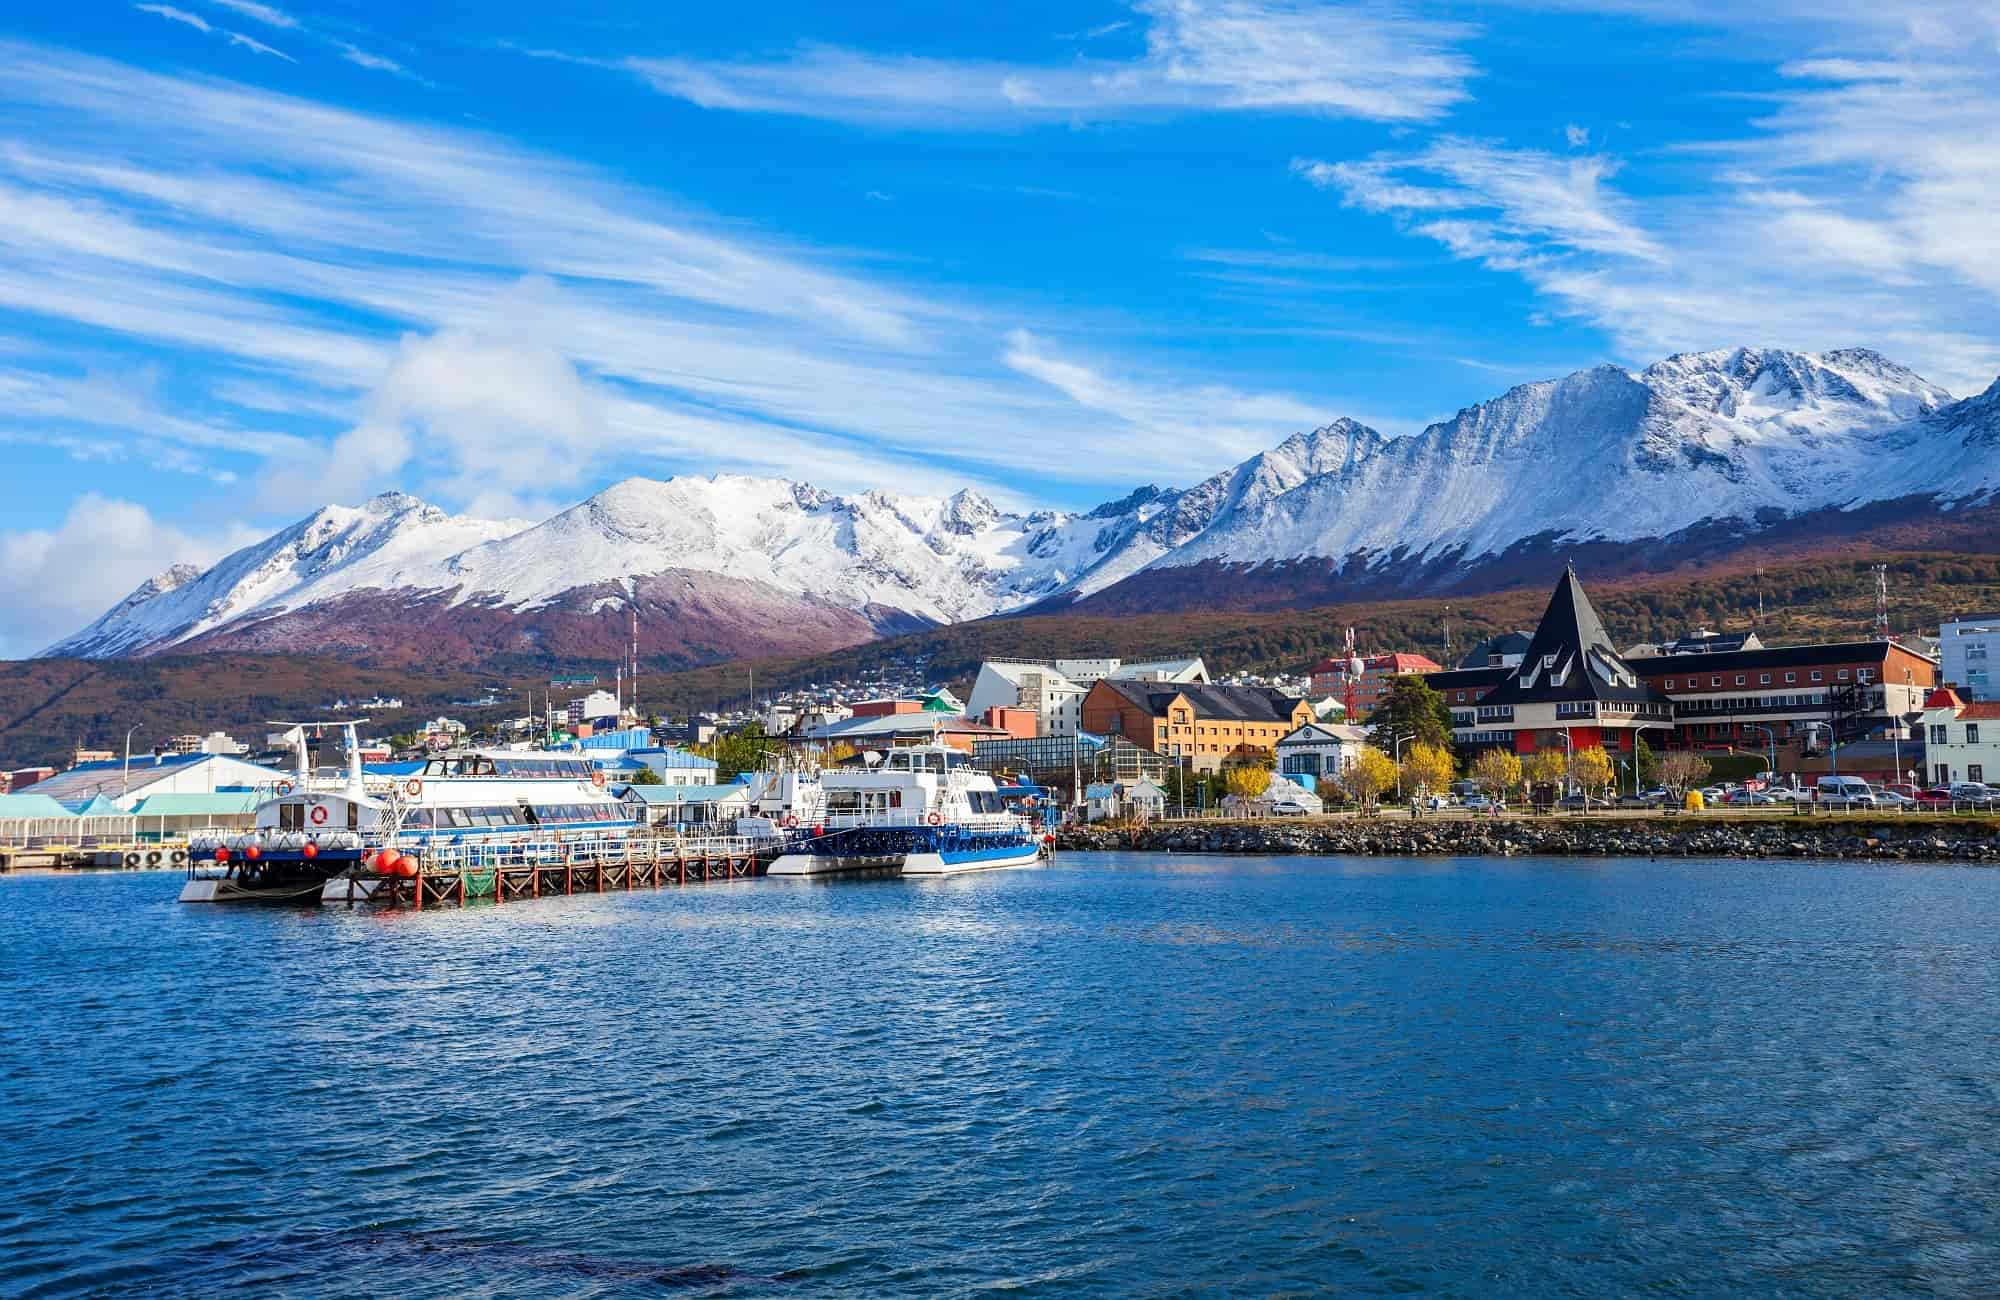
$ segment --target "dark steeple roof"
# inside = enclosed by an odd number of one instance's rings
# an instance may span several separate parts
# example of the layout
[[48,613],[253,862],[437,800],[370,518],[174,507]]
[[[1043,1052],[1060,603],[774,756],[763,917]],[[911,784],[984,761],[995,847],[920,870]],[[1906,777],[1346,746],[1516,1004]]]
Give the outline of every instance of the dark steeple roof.
[[1667,697],[1644,684],[1629,664],[1618,654],[1572,568],[1565,567],[1518,669],[1479,702],[1487,705],[1586,701],[1665,702]]

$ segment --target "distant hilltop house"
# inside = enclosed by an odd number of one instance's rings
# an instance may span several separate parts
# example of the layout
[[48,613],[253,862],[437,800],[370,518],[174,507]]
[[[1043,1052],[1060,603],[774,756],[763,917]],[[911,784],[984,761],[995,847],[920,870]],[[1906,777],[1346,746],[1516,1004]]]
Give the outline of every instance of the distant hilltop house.
[[1095,735],[1121,735],[1133,744],[1156,752],[1171,763],[1183,761],[1193,770],[1214,771],[1229,762],[1253,760],[1273,754],[1279,740],[1313,718],[1308,702],[1267,688],[1104,678],[1092,687],[1082,707],[1083,729]]
[[1457,666],[1461,669],[1516,668],[1525,657],[1531,640],[1530,634],[1520,631],[1498,633],[1480,642],[1464,655]]
[[1387,695],[1396,677],[1414,673],[1426,674],[1441,671],[1441,665],[1420,654],[1398,652],[1359,657],[1363,669],[1358,678],[1353,676],[1351,660],[1337,657],[1324,658],[1309,670],[1309,692],[1315,696],[1333,695],[1344,700],[1351,682],[1353,687],[1356,718],[1364,717],[1373,712]]
[[1761,650],[1765,647],[1754,631],[1731,633],[1716,633],[1703,628],[1669,642],[1657,643],[1642,643],[1628,648],[1624,653],[1628,659],[1704,654],[1731,653],[1748,650]]

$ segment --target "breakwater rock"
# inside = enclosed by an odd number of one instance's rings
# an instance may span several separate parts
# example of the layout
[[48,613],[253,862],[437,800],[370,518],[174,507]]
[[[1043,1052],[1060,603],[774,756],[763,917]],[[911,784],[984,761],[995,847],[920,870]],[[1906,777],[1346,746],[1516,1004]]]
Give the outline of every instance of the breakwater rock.
[[1071,827],[1057,834],[1058,849],[1213,853],[1429,856],[1523,855],[1857,859],[2000,864],[2000,822],[1993,819],[1849,819],[1776,817],[1735,821],[1700,817],[1471,819],[1439,818],[1409,820],[1388,816],[1319,821],[1169,822],[1138,826]]

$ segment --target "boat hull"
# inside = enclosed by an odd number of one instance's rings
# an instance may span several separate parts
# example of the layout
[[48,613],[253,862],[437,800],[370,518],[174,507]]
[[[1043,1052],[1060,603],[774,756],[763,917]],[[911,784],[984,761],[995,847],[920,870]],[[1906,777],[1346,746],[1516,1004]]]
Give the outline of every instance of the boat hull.
[[946,876],[973,872],[1034,866],[1041,860],[1042,854],[1036,845],[1031,844],[1024,846],[1010,846],[1003,848],[917,853],[907,854],[902,867],[902,874],[909,877]]

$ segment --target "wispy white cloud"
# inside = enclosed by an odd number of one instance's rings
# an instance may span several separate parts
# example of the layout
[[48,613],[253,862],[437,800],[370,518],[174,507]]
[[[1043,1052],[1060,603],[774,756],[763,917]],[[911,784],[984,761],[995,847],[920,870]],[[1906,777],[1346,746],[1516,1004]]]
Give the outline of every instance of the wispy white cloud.
[[390,58],[364,50],[348,42],[337,40],[332,43],[347,62],[371,71],[379,71],[414,80],[422,80],[404,65]]
[[178,563],[205,565],[256,539],[257,532],[237,522],[193,533],[157,519],[145,506],[91,492],[78,497],[56,528],[0,532],[0,605],[8,614],[0,629],[0,658],[23,658],[84,625],[149,578]]
[[135,10],[188,26],[204,33],[211,33],[214,29],[209,22],[198,15],[169,5],[152,3],[140,3],[133,6]]
[[1121,424],[1133,447],[1144,447],[1148,463],[1167,477],[1190,478],[1213,471],[1219,462],[1239,460],[1271,445],[1273,429],[1297,430],[1326,422],[1326,413],[1308,402],[1280,394],[1252,393],[1217,384],[1179,384],[1114,376],[1102,366],[1067,355],[1052,341],[1020,328],[1007,333],[1004,360],[1009,367],[1058,391],[1084,410],[1110,416]]
[[1136,0],[1133,8],[1149,22],[1144,55],[1126,61],[1087,59],[1056,65],[884,55],[827,46],[807,45],[780,59],[727,61],[636,57],[625,64],[663,92],[709,108],[794,114],[857,122],[932,128],[988,129],[1036,123],[1140,117],[1195,111],[1288,112],[1395,122],[1431,120],[1466,98],[1475,67],[1459,48],[1472,29],[1382,4],[1306,3],[1301,0]]
[[1603,326],[1630,358],[1752,341],[1803,347],[1876,345],[1959,392],[1985,387],[2000,361],[2000,157],[1987,137],[2000,114],[2000,59],[1955,50],[1919,58],[1822,57],[1783,68],[1795,85],[1741,138],[1678,146],[1658,156],[1677,168],[1712,163],[1705,185],[1682,174],[1668,191],[1644,200],[1618,188],[1618,166],[1604,155],[1561,156],[1448,137],[1415,151],[1341,162],[1299,161],[1295,172],[1359,208],[1393,215],[1406,231],[1495,270],[1521,275],[1557,313]]
[[298,30],[302,24],[295,17],[272,6],[253,0],[203,0],[208,4],[281,30]]
[[246,35],[235,31],[225,31],[224,34],[231,45],[247,49],[254,53],[273,56],[288,62],[297,62],[293,56]]
[[[1145,432],[1110,407],[1080,403],[1005,360],[1004,329],[981,307],[846,269],[844,259],[718,226],[590,171],[468,131],[408,125],[215,81],[170,77],[33,47],[0,45],[0,105],[31,104],[49,125],[31,145],[0,146],[0,306],[172,350],[191,374],[205,374],[220,427],[257,427],[288,415],[328,441],[308,444],[305,462],[321,467],[341,431],[367,430],[341,451],[357,482],[405,475],[459,503],[522,486],[501,476],[469,430],[488,418],[464,384],[446,385],[456,365],[474,389],[533,379],[539,392],[587,393],[581,418],[556,420],[551,403],[502,441],[540,476],[571,483],[616,456],[620,468],[729,468],[811,475],[839,488],[948,477],[990,483],[1015,467],[1014,447],[1060,427],[1076,455],[1048,468],[1082,482],[1123,483],[1115,453],[1141,445]],[[1291,430],[1305,403],[1260,407],[1255,394],[1241,394],[1233,423],[1270,443]],[[558,287],[522,301],[517,285],[537,276]],[[417,399],[425,384],[439,389],[433,406]],[[1182,380],[1162,392],[1202,391]],[[530,323],[499,331],[496,318]]]

